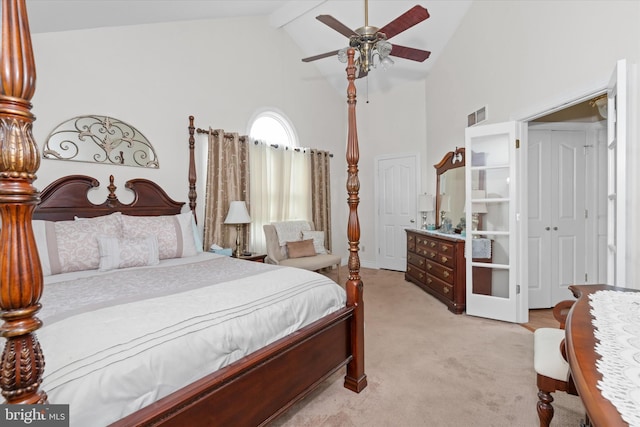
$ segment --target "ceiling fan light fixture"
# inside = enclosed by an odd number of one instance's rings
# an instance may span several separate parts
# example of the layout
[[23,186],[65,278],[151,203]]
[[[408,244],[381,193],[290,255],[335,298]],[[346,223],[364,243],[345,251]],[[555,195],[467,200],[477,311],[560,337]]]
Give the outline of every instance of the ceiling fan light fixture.
[[347,52],[349,48],[350,47],[346,47],[344,48],[339,50],[337,56],[338,56],[338,60],[342,63],[346,63],[348,58],[347,56]]
[[387,58],[391,52],[392,50],[392,44],[385,40],[379,40],[375,45],[375,47],[381,59]]
[[382,67],[384,71],[388,69],[394,65],[394,61],[390,58],[388,56],[381,59],[380,63]]
[[[393,50],[393,56],[420,62],[425,60],[431,55],[429,51],[403,46],[393,45],[387,40],[423,21],[430,17],[427,9],[419,5],[415,6],[386,25],[380,28],[368,25],[368,1],[365,0],[365,25],[355,30],[351,29],[330,15],[319,15],[315,18],[345,36],[349,39],[349,47],[355,50],[355,65],[358,71],[357,78],[361,78],[367,76],[369,72],[379,64],[383,69],[387,69],[395,63],[389,56]],[[340,62],[347,63],[346,53],[348,48],[345,48],[302,59],[303,62],[309,62],[337,55]]]

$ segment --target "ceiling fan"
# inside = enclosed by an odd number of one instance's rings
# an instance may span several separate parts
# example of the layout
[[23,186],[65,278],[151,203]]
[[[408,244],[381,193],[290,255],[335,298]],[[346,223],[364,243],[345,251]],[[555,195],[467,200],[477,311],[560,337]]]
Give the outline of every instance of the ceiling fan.
[[[393,56],[421,62],[427,59],[430,55],[429,51],[389,43],[388,40],[400,33],[429,18],[429,14],[426,8],[417,5],[381,28],[368,25],[368,0],[365,0],[365,26],[352,30],[330,15],[318,15],[316,19],[349,38],[349,47],[355,48],[358,53],[356,64],[358,71],[357,79],[366,76],[375,65],[376,55],[380,64],[385,68],[392,65],[394,61],[388,56]],[[340,62],[346,62],[346,48],[341,49],[302,59],[303,62],[309,62],[332,56],[337,54]]]

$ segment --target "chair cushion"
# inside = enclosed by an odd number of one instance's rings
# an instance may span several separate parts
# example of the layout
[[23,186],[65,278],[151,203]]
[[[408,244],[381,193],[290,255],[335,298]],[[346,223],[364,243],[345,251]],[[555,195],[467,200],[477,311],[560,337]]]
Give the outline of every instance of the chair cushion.
[[561,342],[565,337],[565,332],[563,329],[549,328],[540,328],[534,331],[534,368],[537,374],[543,375],[561,381],[567,381],[569,373],[569,365],[562,355],[560,349]]
[[314,255],[316,256],[297,258],[291,258],[279,261],[279,265],[289,266],[314,271],[331,266],[340,264],[341,260],[340,256],[329,254]]

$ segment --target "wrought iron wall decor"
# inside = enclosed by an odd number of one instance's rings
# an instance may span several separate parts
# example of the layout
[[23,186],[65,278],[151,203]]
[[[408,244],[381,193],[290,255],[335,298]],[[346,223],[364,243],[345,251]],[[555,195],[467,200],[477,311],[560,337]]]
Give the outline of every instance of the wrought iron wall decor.
[[62,123],[55,128],[47,138],[43,148],[43,157],[49,159],[67,160],[85,162],[152,168],[159,168],[159,163],[152,145],[142,133],[132,126],[118,119],[105,116],[87,115],[75,117]]

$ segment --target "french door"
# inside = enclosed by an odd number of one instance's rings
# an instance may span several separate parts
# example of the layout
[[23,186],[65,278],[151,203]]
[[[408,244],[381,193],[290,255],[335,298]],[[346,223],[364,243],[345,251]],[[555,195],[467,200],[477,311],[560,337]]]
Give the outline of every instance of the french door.
[[628,132],[627,65],[626,59],[617,62],[607,89],[608,103],[607,113],[608,117],[607,143],[608,161],[608,168],[607,213],[608,217],[607,248],[607,284],[618,286],[628,286],[626,274],[626,230],[627,222],[625,206],[627,197],[627,180],[626,157]]
[[[526,275],[526,246],[522,237],[526,228],[526,215],[521,215],[526,209],[526,198],[518,196],[523,194],[521,181],[523,166],[519,148],[523,134],[521,122],[508,122],[468,128],[465,133],[465,148],[467,155],[465,174],[466,206],[471,206],[466,212],[466,224],[474,224],[474,227],[467,227],[465,248],[466,256],[466,314],[512,322],[527,322],[528,316],[526,292],[521,292],[519,284]],[[483,277],[484,286],[474,286],[473,281]],[[488,279],[490,286],[485,286]]]

